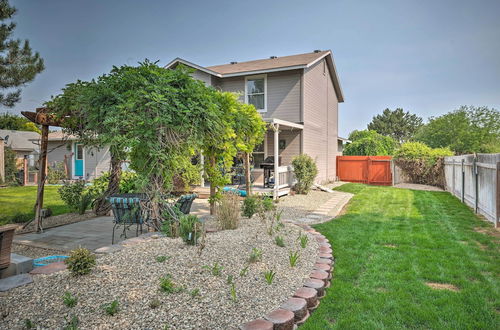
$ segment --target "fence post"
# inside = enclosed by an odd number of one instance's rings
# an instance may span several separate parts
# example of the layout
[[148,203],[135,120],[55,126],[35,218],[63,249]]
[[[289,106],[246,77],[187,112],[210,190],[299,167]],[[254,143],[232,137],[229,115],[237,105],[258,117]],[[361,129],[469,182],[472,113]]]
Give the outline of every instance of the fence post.
[[396,185],[395,184],[395,179],[396,173],[394,160],[392,159],[391,158],[391,163],[392,179],[392,186]]
[[497,162],[496,167],[496,213],[495,224],[495,228],[498,228],[500,225],[500,162]]
[[462,174],[461,181],[461,201],[462,203],[466,202],[464,200],[465,193],[464,191],[465,183],[465,171],[464,164],[465,160],[462,158],[461,163]]
[[474,155],[473,164],[473,172],[475,183],[475,213],[478,213],[478,173],[477,160],[476,155]]

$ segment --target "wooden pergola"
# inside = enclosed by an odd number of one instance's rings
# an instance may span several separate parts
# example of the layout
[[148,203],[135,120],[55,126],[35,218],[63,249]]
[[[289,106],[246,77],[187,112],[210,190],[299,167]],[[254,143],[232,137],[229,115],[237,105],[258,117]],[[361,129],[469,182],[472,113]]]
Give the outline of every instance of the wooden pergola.
[[34,220],[36,224],[37,232],[43,232],[42,221],[42,213],[44,193],[44,187],[47,175],[47,156],[48,142],[49,126],[63,127],[63,120],[57,119],[54,115],[49,113],[49,109],[44,107],[36,108],[36,112],[22,111],[21,114],[34,123],[42,126],[41,132],[40,155],[39,160],[38,181],[37,198],[35,206],[35,216]]

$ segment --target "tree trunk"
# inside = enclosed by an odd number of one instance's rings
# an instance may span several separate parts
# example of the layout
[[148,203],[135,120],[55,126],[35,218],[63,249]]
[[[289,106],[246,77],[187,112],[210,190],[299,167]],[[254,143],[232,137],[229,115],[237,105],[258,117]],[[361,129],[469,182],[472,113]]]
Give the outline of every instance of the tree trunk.
[[119,187],[121,176],[122,170],[121,168],[122,160],[119,153],[113,153],[110,149],[111,157],[111,161],[110,168],[111,166],[109,182],[107,189],[103,195],[96,199],[94,206],[94,211],[96,215],[102,216],[108,214],[111,209],[111,204],[105,199],[114,194],[119,193]]
[[244,155],[245,176],[246,188],[246,195],[249,196],[251,195],[251,186],[252,186],[250,170],[250,154],[247,152],[245,152]]
[[[216,193],[216,189],[211,180],[210,185],[210,213],[211,215],[215,215],[215,202],[214,198]],[[216,162],[215,157],[214,155],[210,155],[210,165],[213,171],[216,167]]]

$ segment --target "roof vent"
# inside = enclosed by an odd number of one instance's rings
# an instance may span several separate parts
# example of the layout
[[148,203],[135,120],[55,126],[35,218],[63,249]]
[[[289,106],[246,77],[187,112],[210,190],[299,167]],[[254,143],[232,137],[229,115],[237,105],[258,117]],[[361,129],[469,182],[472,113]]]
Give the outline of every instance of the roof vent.
[[315,52],[313,53],[318,53],[322,51],[317,49],[313,51]]
[[230,64],[237,64],[239,62],[234,61],[231,61]]
[[278,57],[276,56],[270,56],[270,59],[276,59]]

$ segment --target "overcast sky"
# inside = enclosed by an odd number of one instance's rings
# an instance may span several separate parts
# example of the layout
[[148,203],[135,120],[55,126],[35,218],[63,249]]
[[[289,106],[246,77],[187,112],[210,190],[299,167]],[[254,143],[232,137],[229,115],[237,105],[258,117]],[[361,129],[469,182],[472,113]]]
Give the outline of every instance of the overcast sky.
[[464,105],[490,106],[500,110],[500,0],[426,0],[358,1],[352,0],[300,1],[290,0],[216,1],[184,1],[24,0],[11,0],[11,4],[18,8],[16,37],[29,39],[33,49],[39,51],[45,62],[47,69],[23,90],[22,101],[11,111],[32,110],[61,91],[64,85],[78,79],[88,80],[109,71],[113,65],[134,64],[147,58],[165,64],[177,56],[204,66],[308,52],[318,49],[332,49],[346,101],[340,105],[339,133],[344,136],[354,129],[364,129],[372,117],[386,108],[402,107],[425,118],[442,114]]

